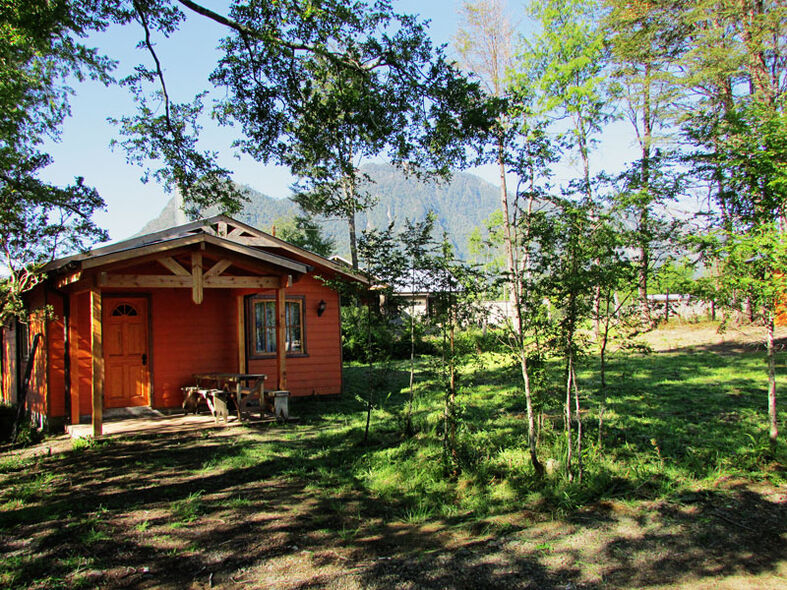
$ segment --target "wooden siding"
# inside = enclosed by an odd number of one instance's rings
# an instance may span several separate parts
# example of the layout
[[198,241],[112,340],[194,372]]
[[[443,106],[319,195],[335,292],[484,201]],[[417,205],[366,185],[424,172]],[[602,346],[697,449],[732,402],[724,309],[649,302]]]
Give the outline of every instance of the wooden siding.
[[151,346],[153,381],[153,406],[168,408],[179,406],[182,402],[181,386],[194,384],[192,374],[203,372],[236,372],[238,360],[236,323],[237,319],[236,298],[232,290],[205,289],[203,302],[198,305],[192,302],[190,289],[160,289],[152,291],[151,319],[152,323]]
[[[33,311],[28,324],[20,328],[27,331],[27,348],[22,351],[21,360],[20,380],[24,375],[24,371],[27,363],[29,352],[35,335],[40,333],[42,337],[34,361],[34,366],[31,374],[29,388],[27,394],[27,407],[38,423],[42,424],[42,419],[48,415],[48,379],[47,370],[48,344],[46,323],[41,312]],[[40,310],[47,304],[43,288],[34,292],[30,299],[30,310]]]
[[47,360],[46,364],[48,387],[48,417],[65,417],[65,335],[64,304],[63,298],[57,294],[47,294],[47,302],[52,308],[54,316],[48,323],[46,333]]
[[[323,285],[321,281],[307,275],[285,291],[285,297],[304,296],[304,322],[306,338],[307,356],[297,356],[287,357],[286,361],[288,388],[293,396],[321,395],[340,394],[342,389],[341,343],[339,308],[339,298],[337,293]],[[266,385],[267,390],[277,388],[276,377],[276,359],[248,359],[248,371],[252,373],[265,373],[269,376]],[[325,300],[327,305],[323,315],[318,318],[317,309],[320,300]]]

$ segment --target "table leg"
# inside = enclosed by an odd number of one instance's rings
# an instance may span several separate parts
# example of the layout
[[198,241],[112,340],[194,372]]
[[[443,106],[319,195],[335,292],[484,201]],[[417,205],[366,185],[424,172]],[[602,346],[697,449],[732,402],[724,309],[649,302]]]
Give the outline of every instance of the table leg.
[[238,415],[238,420],[240,421],[242,420],[241,413],[241,395],[242,385],[240,380],[239,380],[236,387],[236,400],[237,398],[236,404]]

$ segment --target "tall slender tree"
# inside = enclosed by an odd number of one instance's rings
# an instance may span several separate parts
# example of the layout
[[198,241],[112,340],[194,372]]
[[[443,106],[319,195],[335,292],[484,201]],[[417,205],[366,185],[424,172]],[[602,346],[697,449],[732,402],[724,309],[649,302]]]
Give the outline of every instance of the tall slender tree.
[[521,65],[514,79],[517,83],[535,87],[541,110],[555,119],[568,121],[568,128],[563,134],[565,140],[576,152],[583,167],[579,186],[580,192],[589,203],[594,202],[590,153],[603,127],[614,115],[609,97],[608,62],[609,51],[604,30],[600,25],[600,17],[597,4],[588,0],[549,0],[531,4],[529,10],[539,25],[539,31],[526,41],[526,46],[521,55]]
[[[454,39],[454,45],[461,58],[463,67],[480,78],[490,96],[500,99],[509,98],[510,88],[507,78],[514,63],[515,27],[508,13],[506,0],[477,0],[473,2],[463,2],[459,10],[460,24]],[[511,276],[515,272],[512,231],[511,209],[509,203],[507,176],[507,165],[510,159],[508,152],[511,122],[508,110],[503,110],[498,117],[494,129],[494,158],[498,167],[500,199],[503,222],[504,247],[507,273]]]
[[[669,171],[669,159],[664,156],[670,148],[668,136],[674,128],[676,112],[674,106],[680,95],[680,87],[672,81],[678,58],[685,44],[685,25],[657,3],[632,3],[619,0],[607,0],[608,10],[603,27],[609,32],[612,50],[612,75],[620,86],[625,116],[633,128],[641,154],[626,173],[627,187],[617,195],[617,205],[629,212],[635,226],[631,234],[631,244],[638,252],[638,293],[641,323],[649,327],[653,325],[648,296],[648,284],[652,271],[655,245],[666,236],[658,230],[669,226],[663,213],[665,204],[677,195],[676,186],[669,186],[663,180]],[[659,175],[661,182],[654,181],[653,177]]]

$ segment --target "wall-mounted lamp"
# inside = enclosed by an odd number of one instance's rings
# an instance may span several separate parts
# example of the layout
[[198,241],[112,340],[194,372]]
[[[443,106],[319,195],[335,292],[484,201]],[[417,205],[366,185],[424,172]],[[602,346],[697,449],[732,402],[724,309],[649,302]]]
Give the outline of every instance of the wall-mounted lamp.
[[317,312],[318,317],[323,315],[326,309],[327,305],[325,301],[321,299],[318,305]]

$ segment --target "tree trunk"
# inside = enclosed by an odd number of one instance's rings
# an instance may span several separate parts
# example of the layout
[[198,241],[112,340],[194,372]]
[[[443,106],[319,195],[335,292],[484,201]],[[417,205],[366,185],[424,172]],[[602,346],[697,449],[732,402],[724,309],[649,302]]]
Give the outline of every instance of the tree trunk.
[[513,252],[513,244],[511,232],[511,224],[508,199],[505,163],[505,148],[501,131],[500,135],[498,135],[498,152],[497,156],[499,169],[500,183],[500,194],[501,210],[503,214],[503,219],[504,239],[507,270],[509,277],[509,283],[510,289],[509,298],[515,297],[515,290],[512,285],[514,278],[515,266]]
[[[543,477],[544,469],[537,456],[537,449],[538,443],[535,430],[535,421],[527,360],[527,352],[525,348],[523,305],[521,295],[523,290],[522,275],[529,276],[530,271],[529,264],[529,256],[526,251],[521,260],[523,273],[513,272],[512,277],[513,292],[516,315],[516,340],[519,350],[521,372],[523,379],[528,425],[528,444],[531,461],[538,477]],[[533,182],[533,175],[531,175],[531,192],[528,200],[527,213],[525,224],[525,239],[529,238],[530,222],[534,197]],[[513,265],[513,237],[509,229],[505,238],[511,247]],[[506,221],[508,226],[511,221]]]
[[664,320],[665,324],[669,322],[669,316],[670,308],[669,310],[670,302],[669,296],[670,294],[668,289],[665,294],[666,296],[665,303],[664,316]]
[[353,269],[358,269],[357,237],[356,232],[356,226],[355,213],[354,209],[349,213],[347,219],[348,223],[350,246],[351,262]]
[[583,425],[581,417],[579,396],[579,392],[576,380],[576,374],[572,363],[572,372],[571,381],[573,386],[576,416],[577,426],[577,453],[578,475],[578,479],[581,484],[584,470],[582,453]]
[[[414,359],[415,355],[414,332],[414,322],[415,296],[411,297],[410,322],[410,337],[411,341],[410,350],[410,364],[409,387],[409,395],[405,427],[407,436],[413,435],[412,420],[412,410],[414,395]],[[413,261],[412,268],[411,279],[412,283],[411,288],[415,292],[415,267]]]
[[773,311],[769,311],[768,315],[767,332],[767,350],[768,372],[768,389],[769,433],[770,441],[772,445],[776,444],[778,436],[778,421],[776,401],[775,355],[774,328],[774,318]]
[[42,336],[39,332],[34,337],[27,361],[21,387],[17,401],[17,411],[12,431],[11,439],[12,443],[16,443],[20,427],[25,415],[27,394],[29,389],[29,384],[35,359],[36,352]]
[[[449,324],[446,335],[444,331],[444,348],[447,348],[447,359],[445,359],[447,372],[446,393],[444,411],[444,452],[446,468],[450,475],[455,476],[458,463],[456,452],[455,437],[456,433],[455,412],[456,384],[456,377],[454,353],[454,324],[451,310],[449,313]],[[454,304],[450,301],[449,305]],[[447,346],[445,343],[447,337]]]
[[523,347],[520,347],[520,352],[521,368],[524,385],[526,404],[528,423],[528,443],[531,461],[538,477],[543,477],[544,469],[537,456],[537,445],[535,431],[535,423],[529,377],[526,354]]
[[647,295],[650,255],[650,235],[649,212],[651,199],[650,190],[650,180],[652,129],[651,88],[651,63],[646,63],[642,91],[642,135],[640,140],[641,152],[641,189],[647,197],[641,200],[637,231],[639,235],[639,292],[641,321],[649,329],[653,327],[653,323],[650,306]]
[[572,462],[572,430],[571,422],[572,418],[571,399],[573,366],[571,353],[569,354],[568,361],[566,384],[565,417],[566,423],[565,427],[566,441],[566,473],[569,481],[573,481]]
[[372,328],[371,324],[372,320],[372,309],[371,298],[369,298],[367,305],[367,343],[368,365],[368,379],[367,384],[368,388],[367,399],[367,412],[364,439],[364,444],[367,444],[370,430],[370,422],[372,407],[373,381],[373,371]]
[[611,318],[609,305],[611,300],[607,293],[606,304],[606,310],[604,328],[601,336],[600,345],[600,395],[598,419],[598,446],[600,450],[602,446],[602,434],[603,418],[606,408],[606,369],[607,365],[606,356],[606,352],[609,336]]
[[[649,252],[647,246],[641,242],[639,250],[639,256],[637,272],[638,276],[638,293],[640,305],[640,319],[643,325],[649,329],[653,326],[650,304],[648,298]],[[647,225],[647,216],[646,211],[642,211],[640,218],[640,232],[645,230],[641,229]]]

